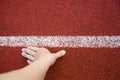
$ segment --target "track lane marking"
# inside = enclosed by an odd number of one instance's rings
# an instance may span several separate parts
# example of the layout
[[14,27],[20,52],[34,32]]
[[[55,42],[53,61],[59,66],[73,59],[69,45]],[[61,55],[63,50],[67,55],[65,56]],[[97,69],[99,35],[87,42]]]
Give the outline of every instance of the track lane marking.
[[104,47],[109,48],[119,48],[120,46],[120,36],[0,36],[0,46],[11,47],[20,47],[33,46],[37,46],[41,47],[39,46],[50,47],[64,47],[79,48],[85,47],[90,48],[100,48]]

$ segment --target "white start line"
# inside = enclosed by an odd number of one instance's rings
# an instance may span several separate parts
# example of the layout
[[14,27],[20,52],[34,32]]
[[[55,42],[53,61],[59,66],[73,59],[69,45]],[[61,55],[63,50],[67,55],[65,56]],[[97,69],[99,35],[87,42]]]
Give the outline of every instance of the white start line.
[[0,36],[0,46],[11,47],[22,47],[33,46],[37,46],[42,47],[40,46],[47,47],[65,47],[78,48],[82,47],[81,48],[83,47],[92,48],[100,48],[104,47],[109,48],[119,48],[120,46],[120,36]]

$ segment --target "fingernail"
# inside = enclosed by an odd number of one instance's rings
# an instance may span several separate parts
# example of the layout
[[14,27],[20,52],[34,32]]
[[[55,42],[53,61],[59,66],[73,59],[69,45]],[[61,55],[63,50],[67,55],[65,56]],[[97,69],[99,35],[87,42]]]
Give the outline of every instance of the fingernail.
[[25,53],[21,53],[22,57],[24,54]]
[[21,50],[24,51],[24,48]]
[[62,50],[61,53],[63,55],[65,55],[66,51],[64,50]]

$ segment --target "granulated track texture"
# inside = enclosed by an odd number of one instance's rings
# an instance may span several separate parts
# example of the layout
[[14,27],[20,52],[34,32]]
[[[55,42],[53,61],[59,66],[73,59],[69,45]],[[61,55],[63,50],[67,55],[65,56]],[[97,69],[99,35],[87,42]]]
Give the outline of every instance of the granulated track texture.
[[[120,34],[120,1],[118,0],[0,0],[0,36],[119,36]],[[55,64],[55,65],[50,68],[46,76],[45,80],[119,80],[120,78],[120,51],[119,47],[117,48],[67,48],[57,47],[53,48],[47,47],[50,51],[55,52],[62,49],[65,49],[67,53],[64,57],[58,60]],[[0,73],[18,69],[23,67],[27,65],[26,60],[21,55],[21,48],[23,47],[7,47],[1,46],[0,49]]]

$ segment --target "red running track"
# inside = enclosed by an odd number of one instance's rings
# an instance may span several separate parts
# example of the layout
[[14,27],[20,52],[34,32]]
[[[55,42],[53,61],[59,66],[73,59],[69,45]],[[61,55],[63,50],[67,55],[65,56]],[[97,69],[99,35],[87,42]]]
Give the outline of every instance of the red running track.
[[[65,0],[1,0],[0,3],[0,36],[48,36],[53,35],[51,36],[57,35],[68,36],[66,35],[78,36],[82,36],[86,35],[88,36],[92,36],[109,35],[107,36],[116,35],[120,35],[120,1],[118,0]],[[50,51],[54,52],[58,50],[65,49],[67,52],[66,56],[58,60],[54,66],[50,68],[45,79],[46,80],[119,80],[120,78],[120,49],[118,48],[48,48]],[[8,47],[0,47],[0,73],[9,71],[21,68],[27,65],[26,60],[21,55],[21,47],[14,47],[16,48]]]

